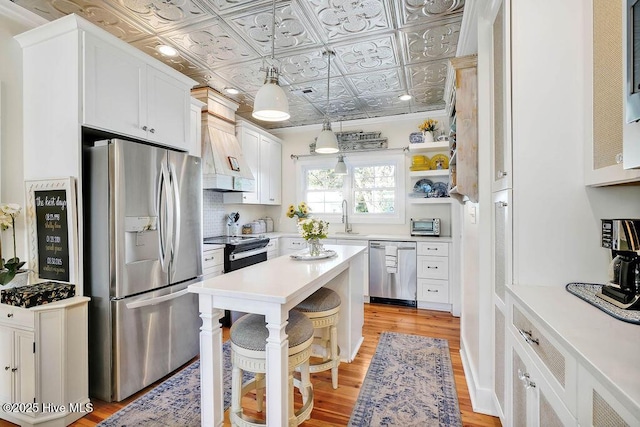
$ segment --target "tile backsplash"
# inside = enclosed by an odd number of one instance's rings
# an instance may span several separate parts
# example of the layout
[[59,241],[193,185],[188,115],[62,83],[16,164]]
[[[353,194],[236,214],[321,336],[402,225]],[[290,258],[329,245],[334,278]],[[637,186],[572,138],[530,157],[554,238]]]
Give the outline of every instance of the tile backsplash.
[[209,190],[203,190],[203,237],[210,237],[228,235],[227,218],[231,212],[237,212],[241,215],[238,223],[240,227],[240,233],[242,225],[251,221],[268,216],[274,219],[277,230],[278,224],[277,219],[281,214],[281,206],[226,204],[223,203],[223,193]]
[[203,191],[203,233],[204,237],[210,237],[223,235],[227,235],[226,218],[227,214],[223,200],[223,193],[212,191]]

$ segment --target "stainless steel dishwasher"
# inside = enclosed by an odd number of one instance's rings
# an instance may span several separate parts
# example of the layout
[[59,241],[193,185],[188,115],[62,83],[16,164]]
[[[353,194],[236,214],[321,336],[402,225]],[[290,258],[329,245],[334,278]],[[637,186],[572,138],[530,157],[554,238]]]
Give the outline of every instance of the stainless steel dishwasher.
[[369,241],[369,290],[370,302],[416,307],[417,280],[416,263],[416,243],[403,241]]

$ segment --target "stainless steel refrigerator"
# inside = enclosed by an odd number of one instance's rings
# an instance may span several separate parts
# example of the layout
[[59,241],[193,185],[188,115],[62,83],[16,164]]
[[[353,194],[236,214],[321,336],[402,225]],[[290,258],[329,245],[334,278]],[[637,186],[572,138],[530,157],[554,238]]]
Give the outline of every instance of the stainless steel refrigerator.
[[84,148],[83,171],[85,286],[91,299],[89,333],[90,395],[106,401],[120,401],[171,372],[198,354],[200,322],[196,295],[188,292],[186,287],[202,275],[202,249],[201,216],[202,194],[200,158],[153,146],[113,138]]

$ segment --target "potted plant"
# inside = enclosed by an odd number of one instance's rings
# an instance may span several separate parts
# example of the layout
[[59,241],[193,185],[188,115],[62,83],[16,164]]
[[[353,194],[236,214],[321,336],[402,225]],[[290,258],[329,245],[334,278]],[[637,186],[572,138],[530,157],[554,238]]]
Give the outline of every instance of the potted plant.
[[19,269],[26,263],[24,261],[20,261],[16,254],[16,244],[15,223],[15,219],[19,214],[22,206],[12,203],[0,205],[0,230],[4,231],[10,228],[12,229],[13,245],[13,258],[6,260],[2,257],[2,240],[0,234],[0,285],[7,285],[20,273],[25,273],[25,279],[28,271]]
[[304,201],[297,205],[297,210],[294,205],[290,205],[287,212],[287,216],[290,218],[296,217],[298,221],[309,217],[310,213],[310,209]]

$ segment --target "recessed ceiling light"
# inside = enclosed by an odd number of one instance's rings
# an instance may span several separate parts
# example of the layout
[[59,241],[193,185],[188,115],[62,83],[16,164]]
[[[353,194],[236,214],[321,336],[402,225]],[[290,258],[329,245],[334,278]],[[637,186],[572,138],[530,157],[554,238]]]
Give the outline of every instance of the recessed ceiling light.
[[239,90],[235,88],[231,87],[227,87],[224,89],[226,93],[233,95],[239,94]]
[[403,101],[407,101],[413,98],[412,97],[410,94],[402,94],[404,95],[400,95],[398,98]]
[[160,45],[156,48],[162,55],[172,57],[179,55],[176,49],[170,46],[166,45]]

